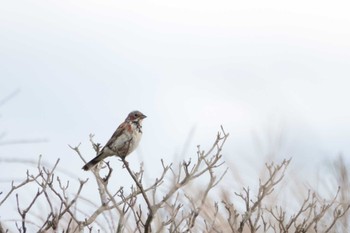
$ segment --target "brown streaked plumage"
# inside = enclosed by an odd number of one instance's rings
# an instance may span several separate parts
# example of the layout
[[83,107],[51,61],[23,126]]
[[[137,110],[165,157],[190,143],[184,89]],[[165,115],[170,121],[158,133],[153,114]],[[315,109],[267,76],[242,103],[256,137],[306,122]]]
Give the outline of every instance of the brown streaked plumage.
[[142,135],[142,120],[147,117],[139,111],[134,111],[129,114],[125,120],[115,131],[110,139],[102,149],[100,153],[93,159],[83,166],[82,169],[89,170],[93,167],[98,163],[107,157],[112,156],[118,156],[124,159],[128,155],[135,150],[139,143]]

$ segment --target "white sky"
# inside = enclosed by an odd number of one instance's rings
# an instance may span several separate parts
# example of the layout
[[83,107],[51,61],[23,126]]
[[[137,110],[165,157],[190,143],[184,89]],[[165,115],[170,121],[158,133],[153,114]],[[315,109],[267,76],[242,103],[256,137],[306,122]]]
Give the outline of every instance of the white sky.
[[[32,1],[3,1],[0,12],[0,97],[4,97],[19,87],[21,93],[1,108],[0,129],[8,134],[3,140],[45,138],[50,142],[39,144],[1,147],[0,157],[14,157],[34,159],[41,153],[49,163],[61,157],[61,166],[80,177],[89,176],[81,170],[82,163],[66,145],[82,143],[82,149],[88,158],[93,157],[88,140],[89,133],[95,133],[97,142],[105,143],[131,110],[137,109],[149,116],[144,122],[144,137],[138,151],[129,158],[137,169],[139,161],[145,161],[145,169],[154,177],[161,157],[170,162],[177,158],[187,158],[195,153],[195,145],[202,144],[203,149],[209,147],[221,123],[231,135],[226,148],[225,159],[238,165],[263,160],[275,138],[282,132],[284,145],[278,150],[280,158],[293,157],[300,170],[307,170],[329,157],[334,157],[340,152],[350,155],[350,110],[349,106],[350,26],[349,3],[337,1],[235,1]],[[15,169],[1,163],[1,181],[21,177],[22,168]],[[254,134],[262,139],[263,148],[254,148]],[[194,129],[189,148],[183,148],[188,136]]]

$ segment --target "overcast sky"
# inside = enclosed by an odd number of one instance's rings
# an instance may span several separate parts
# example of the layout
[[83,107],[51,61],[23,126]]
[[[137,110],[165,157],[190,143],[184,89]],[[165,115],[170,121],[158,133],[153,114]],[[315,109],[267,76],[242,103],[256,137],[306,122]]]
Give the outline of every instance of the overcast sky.
[[[144,135],[138,150],[128,158],[136,169],[141,161],[145,162],[145,171],[156,177],[161,157],[169,162],[195,156],[196,144],[201,144],[204,149],[209,147],[221,125],[231,134],[224,153],[225,159],[239,167],[245,167],[253,161],[263,164],[266,154],[277,152],[279,159],[293,157],[300,170],[308,170],[342,153],[347,157],[350,153],[350,110],[349,106],[350,70],[350,24],[349,3],[337,1],[239,1],[85,1],[34,1],[5,1],[0,4],[0,99],[19,89],[18,94],[0,107],[1,119],[0,128],[6,135],[2,138],[2,142],[18,139],[47,139],[45,143],[0,146],[0,158],[22,158],[36,160],[40,153],[49,164],[61,157],[60,165],[73,174],[82,178],[90,176],[81,170],[82,162],[67,146],[82,143],[81,148],[87,158],[94,156],[88,141],[88,135],[94,132],[96,141],[104,144],[130,111],[137,109],[149,117],[144,122]],[[1,163],[1,181],[24,177],[25,170],[17,165],[11,166]],[[114,159],[114,167],[121,167]],[[190,137],[188,147],[184,145]],[[250,169],[241,171],[249,173]]]

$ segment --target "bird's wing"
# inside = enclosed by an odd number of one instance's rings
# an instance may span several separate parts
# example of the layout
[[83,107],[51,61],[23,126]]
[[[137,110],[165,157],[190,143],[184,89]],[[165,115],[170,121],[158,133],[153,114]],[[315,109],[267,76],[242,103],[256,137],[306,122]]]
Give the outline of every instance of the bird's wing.
[[123,122],[123,123],[119,125],[119,126],[115,131],[109,140],[106,144],[105,147],[110,147],[120,136],[127,127],[127,123],[125,122]]
[[[118,152],[120,150],[126,149],[128,148],[123,148],[127,142],[131,140],[131,138],[129,134],[125,132],[131,131],[130,126],[127,122],[123,122],[116,130],[113,134],[112,136],[106,144],[101,151],[101,153],[106,153],[110,154],[113,150],[114,154],[113,152],[114,155],[116,151],[115,148],[118,148]],[[109,151],[110,153],[106,152]]]

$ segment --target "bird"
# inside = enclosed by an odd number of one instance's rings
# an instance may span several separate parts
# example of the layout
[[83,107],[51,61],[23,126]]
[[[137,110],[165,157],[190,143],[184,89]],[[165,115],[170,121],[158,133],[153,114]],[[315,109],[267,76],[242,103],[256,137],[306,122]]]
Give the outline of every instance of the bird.
[[131,111],[128,115],[123,123],[122,122],[115,131],[112,136],[96,157],[87,163],[81,168],[86,171],[91,169],[96,166],[99,162],[106,158],[110,156],[117,156],[124,160],[126,156],[133,152],[136,148],[141,140],[142,134],[142,120],[147,117],[139,111]]

